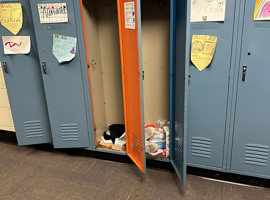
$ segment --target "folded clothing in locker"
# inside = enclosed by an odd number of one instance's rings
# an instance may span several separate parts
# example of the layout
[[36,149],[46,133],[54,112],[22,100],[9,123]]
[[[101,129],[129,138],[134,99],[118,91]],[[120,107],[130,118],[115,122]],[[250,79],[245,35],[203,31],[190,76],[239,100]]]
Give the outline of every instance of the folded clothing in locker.
[[125,132],[125,125],[119,124],[113,124],[108,126],[108,131],[104,132],[103,136],[100,141],[99,144],[104,147],[115,150],[125,150],[126,141]]

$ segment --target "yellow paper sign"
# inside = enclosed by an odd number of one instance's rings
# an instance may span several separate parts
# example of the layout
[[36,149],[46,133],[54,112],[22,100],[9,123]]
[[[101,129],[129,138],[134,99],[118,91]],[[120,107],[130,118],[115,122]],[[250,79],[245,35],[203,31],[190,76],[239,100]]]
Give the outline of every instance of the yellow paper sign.
[[270,1],[268,0],[256,0],[255,8],[254,13],[254,20],[270,20]]
[[22,11],[22,7],[20,3],[10,3],[8,4],[0,4],[0,22],[2,26],[3,26],[15,35],[17,35],[20,30],[22,27],[23,20]]
[[192,39],[191,56],[191,60],[193,64],[197,67],[199,71],[202,71],[204,69],[211,63],[213,56],[214,55],[217,42],[217,38],[216,36],[204,35],[193,35]]

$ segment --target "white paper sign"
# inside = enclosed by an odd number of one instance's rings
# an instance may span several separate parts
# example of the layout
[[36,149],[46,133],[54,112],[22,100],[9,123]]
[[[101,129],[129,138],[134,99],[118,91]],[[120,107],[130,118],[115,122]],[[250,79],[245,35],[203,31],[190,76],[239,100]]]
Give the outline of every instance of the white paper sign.
[[125,28],[128,29],[136,29],[135,24],[135,2],[133,1],[131,2],[125,2],[124,4],[125,20]]
[[28,54],[30,51],[31,47],[31,43],[30,36],[2,36],[3,45],[4,49],[4,54]]
[[68,16],[66,3],[52,3],[50,4],[38,4],[38,7],[40,19],[40,23],[63,23],[68,22]]
[[193,22],[197,22],[216,21],[223,21],[225,20],[226,0],[191,0],[191,17],[190,21]]

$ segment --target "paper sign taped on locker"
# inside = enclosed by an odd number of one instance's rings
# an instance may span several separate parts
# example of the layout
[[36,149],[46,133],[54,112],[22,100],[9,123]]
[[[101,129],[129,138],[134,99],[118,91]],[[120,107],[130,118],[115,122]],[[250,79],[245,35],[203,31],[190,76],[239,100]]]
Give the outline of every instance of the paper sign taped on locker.
[[22,8],[21,4],[19,3],[10,3],[8,4],[0,4],[0,22],[2,26],[3,26],[16,36],[20,30],[21,30],[23,21]]
[[3,46],[4,50],[4,54],[27,54],[30,52],[31,46],[31,41],[30,36],[2,36]]
[[54,34],[53,37],[53,54],[57,59],[59,63],[68,62],[75,58],[76,52],[76,48],[77,38],[65,36],[64,35]]
[[217,42],[217,38],[216,36],[206,35],[193,35],[192,39],[191,56],[191,60],[193,64],[197,67],[199,71],[201,71],[207,67],[211,62],[215,52]]
[[254,20],[270,20],[270,1],[268,0],[256,0],[255,8],[254,13]]
[[136,24],[135,11],[135,2],[133,1],[131,2],[125,2],[124,5],[125,21],[125,28],[128,29],[136,29],[136,25],[134,24]]
[[224,21],[225,19],[226,4],[226,0],[191,0],[191,16],[190,21],[193,22],[198,22],[217,21]]
[[40,23],[64,23],[68,22],[68,18],[67,7],[66,3],[53,3],[49,4],[38,4],[39,15],[40,19]]

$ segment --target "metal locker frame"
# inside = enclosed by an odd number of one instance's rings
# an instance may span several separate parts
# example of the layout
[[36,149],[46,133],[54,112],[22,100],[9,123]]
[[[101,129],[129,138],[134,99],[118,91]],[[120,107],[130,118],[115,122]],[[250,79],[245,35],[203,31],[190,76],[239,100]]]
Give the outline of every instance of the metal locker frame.
[[[34,30],[33,30],[33,22],[31,13],[29,0],[1,0],[0,3],[21,3],[23,14],[23,24],[22,28],[18,34],[18,36],[26,36],[30,35],[31,39],[31,49],[29,55],[4,55],[2,43],[0,46],[2,66],[9,98],[12,113],[18,142],[19,145],[27,145],[45,143],[50,143],[52,142],[50,126],[43,84],[42,81],[41,72],[38,66],[39,62],[37,54],[37,49]],[[1,25],[0,30],[1,36],[15,36]]]

